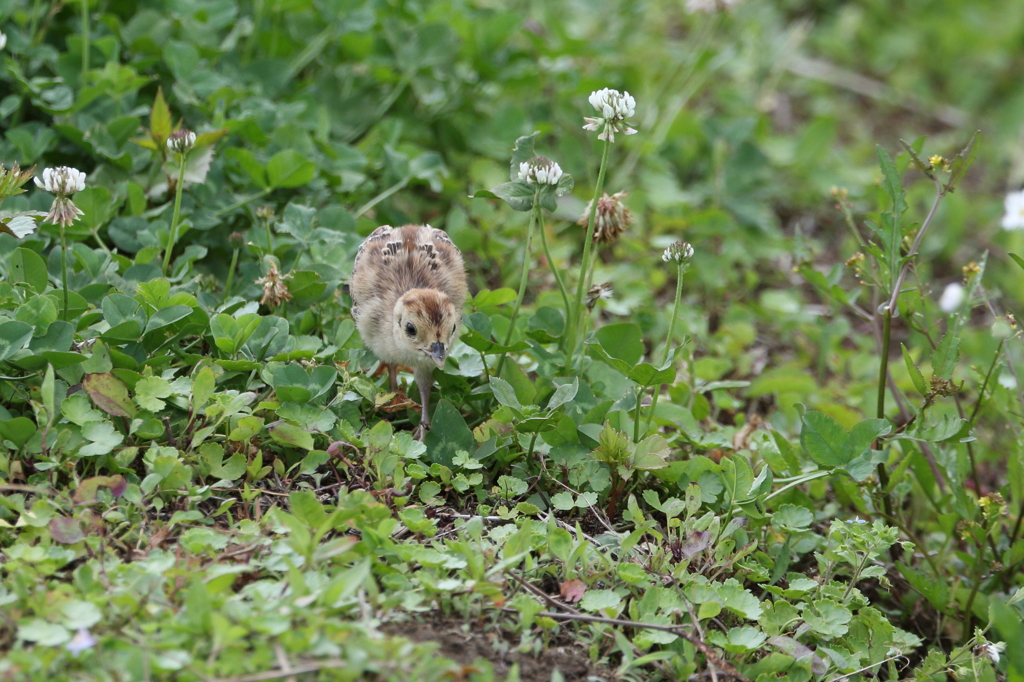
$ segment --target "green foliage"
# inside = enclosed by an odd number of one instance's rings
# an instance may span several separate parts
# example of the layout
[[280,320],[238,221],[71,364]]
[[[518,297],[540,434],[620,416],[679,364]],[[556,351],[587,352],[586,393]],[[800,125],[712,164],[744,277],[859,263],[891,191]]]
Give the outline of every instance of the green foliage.
[[[719,679],[1023,679],[1024,455],[1018,370],[1024,358],[1013,313],[1024,301],[1021,231],[998,229],[1003,189],[1020,181],[1018,72],[1013,68],[1024,26],[1002,3],[740,3],[715,14],[686,11],[695,2],[547,3],[199,2],[0,3],[4,34],[0,148],[0,679],[295,679],[520,680],[544,661],[563,661],[535,679],[568,679],[569,664],[599,679],[678,680],[716,670]],[[407,373],[397,394],[355,330],[346,286],[358,244],[378,225],[428,222],[445,229],[464,254],[472,287],[462,332],[435,384],[431,430],[421,444],[411,436],[419,417]],[[582,129],[590,92],[608,86],[635,94],[637,134],[606,145]],[[584,246],[580,218],[600,183],[608,193],[629,192],[630,223],[616,239]],[[87,187],[69,197],[81,212],[62,230],[49,217],[55,197],[29,181],[62,164],[85,171]],[[469,665],[399,633],[415,631],[430,639],[465,637],[491,653]],[[518,173],[542,152],[565,171],[556,184],[530,185]],[[695,249],[688,269],[661,261],[662,249],[684,237]],[[197,135],[187,154],[167,147],[188,129]],[[963,285],[956,306],[936,301],[949,283]],[[567,292],[605,281],[577,306]],[[917,139],[939,121],[952,131]]]

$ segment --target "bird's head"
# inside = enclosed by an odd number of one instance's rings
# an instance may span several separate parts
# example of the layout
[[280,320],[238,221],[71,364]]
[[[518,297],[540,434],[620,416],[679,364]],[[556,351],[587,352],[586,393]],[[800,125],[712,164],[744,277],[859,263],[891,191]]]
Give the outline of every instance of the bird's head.
[[395,343],[398,347],[415,353],[420,353],[441,368],[459,331],[461,325],[462,311],[458,310],[446,294],[436,289],[414,289],[407,292],[396,301],[393,315],[394,325],[393,331]]

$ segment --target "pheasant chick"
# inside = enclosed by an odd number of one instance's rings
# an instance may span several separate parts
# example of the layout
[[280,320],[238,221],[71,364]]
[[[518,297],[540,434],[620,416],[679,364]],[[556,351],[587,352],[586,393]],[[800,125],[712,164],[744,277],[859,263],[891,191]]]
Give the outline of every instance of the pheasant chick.
[[428,408],[434,368],[442,368],[461,327],[463,305],[467,294],[465,271],[460,252],[444,232],[428,226],[407,225],[402,227],[381,226],[361,244],[356,256],[350,286],[354,304],[352,313],[364,343],[387,365],[391,390],[398,391],[397,365],[412,367],[420,393],[422,410],[420,423],[413,436],[422,441],[430,425]]

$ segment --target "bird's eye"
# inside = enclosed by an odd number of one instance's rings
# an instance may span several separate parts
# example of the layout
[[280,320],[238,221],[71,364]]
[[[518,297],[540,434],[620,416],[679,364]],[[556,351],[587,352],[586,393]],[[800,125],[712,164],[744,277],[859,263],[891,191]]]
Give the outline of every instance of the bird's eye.
[[405,329],[408,336],[416,336],[416,330],[415,326],[411,323],[406,323]]

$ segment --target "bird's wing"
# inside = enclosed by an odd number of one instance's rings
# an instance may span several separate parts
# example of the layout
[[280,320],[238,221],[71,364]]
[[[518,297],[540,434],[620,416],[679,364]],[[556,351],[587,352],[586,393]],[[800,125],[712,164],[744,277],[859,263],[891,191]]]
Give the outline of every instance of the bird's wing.
[[464,302],[466,288],[464,267],[460,251],[443,231],[424,225],[407,225],[399,228],[383,226],[374,231],[361,245],[356,256],[351,283],[352,299],[357,303],[372,299],[396,296],[414,288],[430,288],[445,291],[460,310]]

